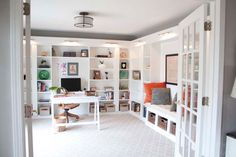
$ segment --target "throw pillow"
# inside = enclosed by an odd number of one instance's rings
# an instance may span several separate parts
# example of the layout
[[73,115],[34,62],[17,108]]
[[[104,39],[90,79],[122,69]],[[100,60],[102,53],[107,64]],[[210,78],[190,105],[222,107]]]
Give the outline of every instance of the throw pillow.
[[166,88],[166,83],[164,82],[160,82],[162,83],[144,83],[145,98],[144,103],[150,103],[152,100],[152,89],[157,88]]
[[171,104],[170,97],[170,88],[154,88],[152,92],[152,104],[159,105],[169,105]]
[[170,111],[172,111],[176,112],[177,110],[177,93],[176,93],[172,101],[172,102],[171,106]]

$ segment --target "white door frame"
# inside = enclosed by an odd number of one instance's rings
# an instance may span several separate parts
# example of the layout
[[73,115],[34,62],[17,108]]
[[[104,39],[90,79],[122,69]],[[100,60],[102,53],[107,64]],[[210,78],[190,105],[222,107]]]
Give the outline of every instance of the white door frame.
[[[14,157],[25,157],[25,144],[24,125],[25,127],[24,118],[24,113],[23,94],[22,61],[23,48],[22,50],[23,33],[22,2],[23,4],[22,0],[10,0],[10,26],[11,24],[10,33],[10,41],[11,67],[11,78],[10,82],[11,86],[12,118],[13,141],[14,145],[13,151]],[[221,131],[222,104],[223,92],[222,94],[223,86],[223,80],[224,56],[224,40],[225,34],[224,30],[225,26],[225,19],[224,21],[225,13],[225,0],[215,0],[216,4],[215,29],[215,43],[214,48],[215,52],[214,61],[214,84],[217,86],[214,86],[214,90],[212,93],[213,103],[215,106],[213,109],[211,143],[211,151],[212,157],[217,157],[220,155]]]
[[224,62],[224,55],[225,27],[225,0],[215,0],[215,17],[214,22],[215,24],[213,25],[214,29],[214,57],[213,55],[214,64],[213,68],[214,74],[213,79],[214,89],[212,89],[212,105],[214,105],[212,108],[212,119],[210,147],[210,157],[219,157],[220,155],[221,139],[221,124],[222,114],[223,92],[223,84]]
[[12,124],[13,150],[13,156],[16,157],[25,157],[26,153],[25,148],[25,132],[24,113],[23,90],[23,55],[23,16],[23,4],[22,0],[10,0],[10,47],[11,69],[11,77],[10,81],[11,93],[12,117]]

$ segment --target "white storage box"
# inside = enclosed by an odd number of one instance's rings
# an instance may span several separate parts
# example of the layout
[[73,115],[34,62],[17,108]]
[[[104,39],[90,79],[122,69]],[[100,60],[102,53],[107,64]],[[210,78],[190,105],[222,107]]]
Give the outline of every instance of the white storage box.
[[39,108],[39,112],[40,116],[49,116],[50,114],[50,107],[48,106],[42,106]]
[[113,104],[106,104],[106,111],[109,112],[115,112],[115,105]]
[[128,103],[126,104],[120,104],[120,111],[128,111],[129,109],[129,104]]

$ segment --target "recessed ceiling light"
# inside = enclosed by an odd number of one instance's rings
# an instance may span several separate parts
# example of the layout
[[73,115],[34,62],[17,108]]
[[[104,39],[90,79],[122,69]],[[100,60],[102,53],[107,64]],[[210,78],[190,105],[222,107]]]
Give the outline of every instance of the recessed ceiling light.
[[80,46],[80,43],[76,41],[66,40],[64,40],[66,41],[62,43],[62,45],[67,46]]
[[145,45],[147,43],[143,41],[138,41],[135,43],[133,44],[138,47],[139,46]]
[[160,39],[161,41],[166,40],[173,38],[177,36],[177,34],[172,32],[167,32],[165,33],[159,34]]

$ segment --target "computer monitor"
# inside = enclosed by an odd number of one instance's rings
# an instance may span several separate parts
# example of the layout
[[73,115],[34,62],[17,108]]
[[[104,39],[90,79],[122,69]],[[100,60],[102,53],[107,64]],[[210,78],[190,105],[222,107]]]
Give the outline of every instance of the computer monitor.
[[61,87],[63,87],[69,91],[70,92],[74,92],[81,91],[81,79],[79,78],[61,78]]

